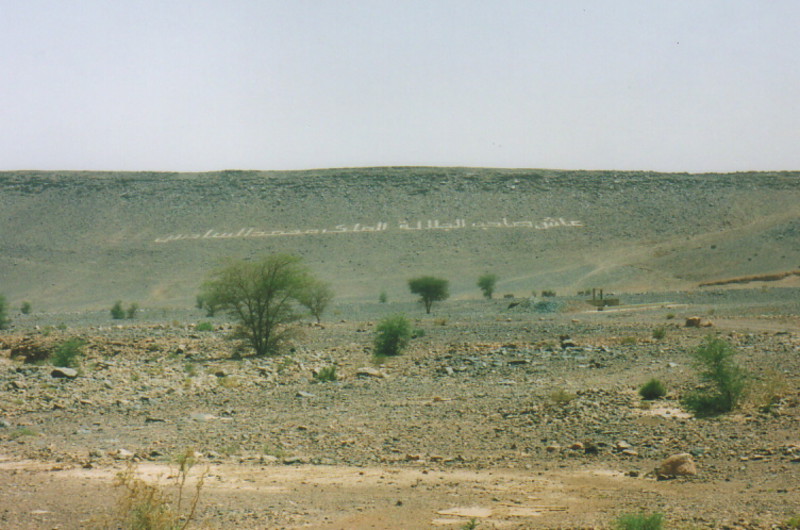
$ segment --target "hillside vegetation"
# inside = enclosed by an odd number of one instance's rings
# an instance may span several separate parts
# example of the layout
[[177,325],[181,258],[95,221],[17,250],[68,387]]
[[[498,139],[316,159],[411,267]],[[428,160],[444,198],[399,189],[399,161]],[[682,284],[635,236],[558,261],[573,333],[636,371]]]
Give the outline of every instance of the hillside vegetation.
[[[24,299],[40,310],[97,309],[123,298],[152,308],[192,305],[199,285],[208,272],[226,258],[244,258],[276,252],[298,253],[323,280],[331,282],[339,300],[375,301],[383,290],[391,300],[413,300],[405,280],[424,273],[448,278],[453,299],[482,297],[474,282],[488,271],[499,276],[496,293],[523,296],[546,289],[569,294],[596,286],[615,291],[689,289],[714,280],[782,273],[800,268],[800,172],[715,174],[663,174],[656,173],[408,167],[269,172],[257,171],[225,171],[204,173],[0,172],[0,287],[14,308]],[[789,274],[783,282],[798,281]]]

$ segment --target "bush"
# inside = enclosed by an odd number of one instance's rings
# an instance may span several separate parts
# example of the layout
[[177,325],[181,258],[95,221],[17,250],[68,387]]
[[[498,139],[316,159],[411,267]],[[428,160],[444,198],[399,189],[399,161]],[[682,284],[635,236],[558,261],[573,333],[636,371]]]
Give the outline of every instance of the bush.
[[129,307],[126,312],[126,315],[127,319],[134,319],[136,314],[138,310],[138,305],[134,303],[129,306]]
[[666,328],[662,326],[658,327],[653,330],[652,335],[653,339],[658,340],[662,340],[665,338],[666,334]]
[[379,303],[387,303],[388,299],[387,293],[384,291],[382,291],[379,295]]
[[113,319],[119,320],[125,318],[125,312],[122,307],[122,301],[117,301],[112,307],[110,311]]
[[9,319],[7,317],[7,313],[6,300],[4,296],[0,294],[0,329],[6,329],[10,323]]
[[321,316],[329,304],[334,299],[334,294],[329,284],[319,281],[313,281],[302,290],[298,299],[299,302],[308,309],[311,314],[316,318],[318,324],[321,322]]
[[209,322],[199,322],[195,327],[196,331],[205,332],[209,332],[214,331],[214,325]]
[[663,398],[666,394],[666,388],[664,384],[657,379],[652,378],[639,389],[640,396],[645,400],[654,400]]
[[477,286],[482,290],[483,296],[487,299],[491,299],[497,282],[498,278],[495,274],[488,274],[488,273],[480,276],[477,282]]
[[226,311],[239,322],[234,336],[251,347],[257,356],[276,354],[291,332],[289,325],[299,319],[298,305],[300,299],[315,280],[298,257],[278,253],[255,261],[238,261],[214,271],[203,286],[202,297],[205,303]]
[[403,315],[397,315],[386,318],[379,322],[376,328],[376,336],[374,342],[374,353],[378,356],[392,356],[399,355],[406,348],[411,337],[411,324]]
[[186,454],[179,457],[176,462],[178,466],[177,472],[173,474],[175,494],[171,496],[165,487],[157,484],[150,484],[136,477],[136,467],[130,463],[125,470],[117,475],[114,485],[120,490],[116,513],[113,519],[101,526],[105,528],[123,528],[135,530],[174,530],[187,528],[195,518],[198,503],[208,470],[203,471],[197,480],[194,493],[189,500],[188,511],[183,511],[184,492],[188,476],[195,463],[194,451],[188,449]]
[[60,344],[51,355],[51,362],[54,366],[61,367],[77,367],[79,358],[83,355],[82,349],[86,342],[75,336]]
[[430,276],[425,276],[412,279],[408,281],[409,288],[412,293],[420,296],[420,301],[425,307],[426,313],[430,314],[432,304],[436,301],[446,300],[449,296],[449,292],[448,288],[449,284],[447,280]]
[[314,373],[314,379],[319,382],[332,382],[337,381],[336,366],[332,365],[321,368]]
[[26,315],[30,314],[32,307],[30,302],[26,301],[25,301],[21,304],[20,309],[21,313]]
[[541,296],[544,297],[554,297],[556,296],[556,292],[552,290],[544,290],[541,292]]
[[714,416],[734,410],[744,395],[746,384],[746,377],[744,373],[736,364],[733,359],[735,352],[731,345],[722,339],[714,337],[708,337],[698,348],[694,354],[695,361],[700,371],[700,377],[705,387],[688,394],[683,401],[684,406],[700,417]]
[[657,513],[648,515],[648,514],[641,513],[639,514],[629,514],[623,515],[616,519],[614,527],[620,530],[661,530],[664,525],[664,515]]

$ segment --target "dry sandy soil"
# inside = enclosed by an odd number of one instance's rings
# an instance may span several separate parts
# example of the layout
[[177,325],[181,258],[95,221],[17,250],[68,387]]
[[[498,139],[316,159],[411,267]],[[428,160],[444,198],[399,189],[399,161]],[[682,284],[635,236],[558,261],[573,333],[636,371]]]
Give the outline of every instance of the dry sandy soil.
[[[215,332],[196,331],[193,325],[204,318],[198,311],[144,312],[139,319],[115,325],[105,313],[59,313],[16,316],[14,328],[0,335],[0,525],[4,528],[82,528],[96,526],[114,516],[121,489],[113,487],[114,476],[132,462],[140,476],[174,494],[175,456],[190,448],[199,456],[185,489],[189,496],[202,472],[205,477],[193,524],[203,528],[466,528],[474,521],[478,528],[605,528],[622,513],[663,512],[669,528],[777,528],[800,514],[800,293],[797,288],[770,288],[632,295],[616,310],[595,311],[575,299],[559,299],[556,312],[539,312],[529,307],[508,308],[508,301],[455,301],[438,304],[430,317],[413,304],[336,305],[320,325],[305,323],[290,356],[234,360],[225,317],[213,318]],[[752,375],[752,391],[740,411],[714,418],[696,419],[681,409],[679,398],[699,383],[689,354],[710,334],[720,335],[737,348],[737,361]],[[376,364],[370,354],[375,320],[393,312],[405,312],[423,332],[404,355]],[[78,377],[53,378],[51,366],[26,364],[10,357],[21,348],[48,348],[74,335],[87,341]],[[666,456],[691,452],[699,472],[693,476],[658,481],[652,471]],[[661,379],[670,391],[665,399],[644,405],[636,390],[651,376]],[[317,383],[311,373],[324,366],[337,366],[338,382]],[[695,314],[714,322],[703,329],[684,328],[685,318]],[[664,326],[667,336],[655,341],[652,331]],[[382,375],[356,375],[367,366]]]

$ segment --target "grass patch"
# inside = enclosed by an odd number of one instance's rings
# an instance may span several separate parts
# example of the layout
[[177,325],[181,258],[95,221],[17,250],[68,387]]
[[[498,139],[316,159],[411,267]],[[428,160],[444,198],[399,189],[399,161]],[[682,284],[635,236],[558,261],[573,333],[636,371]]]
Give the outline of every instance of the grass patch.
[[15,440],[22,437],[27,436],[38,436],[37,432],[29,428],[25,427],[20,427],[13,431],[9,435],[9,440]]
[[662,340],[665,338],[666,334],[666,328],[662,326],[653,329],[652,334],[653,339],[658,340]]
[[330,366],[322,367],[313,374],[315,380],[319,382],[334,382],[338,380],[336,370],[336,366],[332,365]]
[[640,513],[638,514],[624,514],[617,518],[614,523],[614,528],[621,530],[661,530],[664,526],[664,517],[661,513],[649,514]]
[[214,327],[212,323],[205,321],[198,323],[195,327],[196,331],[203,332],[210,332],[214,331]]
[[207,472],[206,469],[198,478],[194,492],[187,501],[189,506],[184,510],[184,494],[188,477],[192,468],[196,463],[193,450],[188,450],[176,459],[177,471],[174,476],[175,495],[169,495],[163,487],[157,484],[150,484],[136,477],[136,466],[132,462],[115,478],[114,486],[120,491],[115,514],[112,521],[107,521],[104,527],[137,530],[181,530],[187,528],[193,522]]
[[564,406],[568,404],[576,398],[576,394],[569,392],[564,389],[557,389],[549,394],[549,401],[552,405],[559,406]]

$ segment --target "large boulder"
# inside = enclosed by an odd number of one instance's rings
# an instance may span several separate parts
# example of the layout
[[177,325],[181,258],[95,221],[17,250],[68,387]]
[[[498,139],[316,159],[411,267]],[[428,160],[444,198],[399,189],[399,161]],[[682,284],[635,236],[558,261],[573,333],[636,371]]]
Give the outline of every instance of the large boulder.
[[656,476],[659,478],[673,478],[679,476],[692,476],[697,474],[697,468],[690,453],[681,453],[670,456],[662,462],[656,470]]

